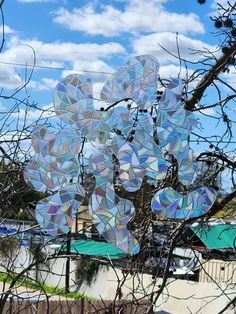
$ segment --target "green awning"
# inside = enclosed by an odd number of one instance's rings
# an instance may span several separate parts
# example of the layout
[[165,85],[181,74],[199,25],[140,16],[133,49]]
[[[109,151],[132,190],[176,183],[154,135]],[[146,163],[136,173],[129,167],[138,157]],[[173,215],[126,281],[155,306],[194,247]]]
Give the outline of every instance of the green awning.
[[[110,243],[98,241],[84,240],[80,240],[78,241],[74,241],[71,243],[70,252],[72,253],[84,255],[98,256],[110,259],[118,259],[126,256],[126,254],[122,251],[112,246]],[[66,245],[62,246],[62,251],[66,251],[67,249]]]
[[204,225],[192,226],[190,227],[191,229],[205,245],[208,249],[213,249],[234,248],[236,245],[236,225],[220,224],[216,225]]

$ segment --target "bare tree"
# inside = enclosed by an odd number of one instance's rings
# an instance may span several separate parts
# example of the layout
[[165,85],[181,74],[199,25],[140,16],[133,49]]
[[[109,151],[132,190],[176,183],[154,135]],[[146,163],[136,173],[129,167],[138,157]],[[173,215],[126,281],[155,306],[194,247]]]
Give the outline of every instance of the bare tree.
[[[236,4],[229,0],[227,8],[218,4],[218,15],[211,18],[216,30],[213,35],[218,39],[219,45],[216,51],[202,50],[192,51],[195,61],[182,59],[177,36],[177,55],[164,49],[179,61],[180,70],[194,68],[191,74],[185,76],[182,101],[186,110],[197,113],[201,123],[201,119],[215,122],[216,130],[214,135],[199,132],[191,132],[190,141],[196,144],[202,144],[202,151],[198,153],[197,160],[201,163],[203,171],[190,189],[180,183],[178,176],[178,163],[172,155],[168,157],[171,165],[167,176],[161,183],[154,184],[146,176],[139,191],[129,193],[115,180],[115,190],[118,195],[132,201],[136,209],[136,216],[128,225],[142,245],[139,254],[116,261],[92,257],[92,261],[87,257],[79,258],[77,273],[88,272],[95,268],[97,273],[97,263],[102,267],[107,264],[113,272],[116,280],[116,290],[114,299],[108,304],[104,301],[99,310],[94,304],[94,312],[104,312],[109,309],[111,313],[117,313],[128,306],[133,307],[133,312],[137,311],[137,306],[148,302],[143,309],[143,313],[152,313],[161,298],[181,298],[170,294],[171,286],[177,279],[173,274],[173,253],[176,247],[189,247],[193,244],[190,239],[185,237],[186,227],[197,221],[206,226],[212,217],[235,201],[236,193],[235,173],[236,165],[235,157],[236,90],[231,81],[235,74],[236,58],[236,25],[235,12]],[[9,94],[1,89],[0,98],[8,110],[0,112],[0,130],[1,134],[0,145],[0,202],[1,226],[6,226],[12,223],[9,219],[30,221],[21,227],[17,224],[18,229],[3,233],[0,239],[2,259],[0,264],[2,285],[0,309],[1,314],[6,308],[7,302],[16,295],[19,299],[24,292],[40,291],[47,303],[47,312],[51,313],[49,303],[55,294],[65,297],[81,297],[78,293],[73,296],[59,289],[59,284],[50,290],[45,284],[50,276],[60,277],[60,273],[56,273],[56,265],[60,259],[65,267],[61,281],[68,283],[68,275],[74,278],[74,287],[79,282],[78,278],[73,277],[76,270],[67,268],[71,260],[69,239],[76,234],[62,235],[54,240],[69,250],[62,251],[49,250],[52,239],[48,240],[38,226],[34,216],[34,208],[38,201],[44,197],[43,193],[33,192],[23,180],[23,169],[31,156],[31,149],[29,143],[33,127],[42,124],[53,127],[48,118],[54,114],[53,108],[43,109],[29,98],[27,86],[31,79],[33,70],[26,67],[22,83],[15,91]],[[151,200],[158,190],[167,187],[172,187],[184,194],[204,184],[213,186],[220,194],[215,203],[209,211],[198,219],[192,218],[179,222],[161,218],[151,212]],[[223,314],[227,309],[235,307],[235,286],[231,287],[231,282],[226,283],[226,288],[222,288],[215,279],[211,278],[220,291],[221,295],[227,297],[228,303],[218,311]],[[20,260],[22,254],[22,236],[26,232],[33,244],[23,252],[27,262]],[[85,174],[84,184],[94,189],[94,176]],[[29,123],[27,116],[30,111],[38,111],[38,119]],[[198,313],[200,313],[209,302],[215,302],[219,295],[207,300]],[[161,86],[165,88],[169,81],[160,77]],[[3,21],[2,41],[0,51],[2,51],[5,42]],[[130,99],[122,99],[106,109],[114,108],[120,101],[125,101],[129,104]],[[222,182],[227,178],[228,189],[224,192]],[[62,308],[55,308],[54,313],[63,313]],[[130,288],[124,297],[123,292],[128,284]],[[212,252],[206,252],[206,258],[212,258]],[[155,234],[161,241],[158,246]],[[69,312],[74,305],[71,300]],[[3,19],[2,4],[2,0],[0,7]],[[118,165],[114,159],[114,168]],[[198,250],[193,250],[197,257]],[[35,242],[36,234],[39,238]],[[206,103],[205,99],[212,101]],[[90,268],[84,270],[89,264]],[[212,97],[206,97],[210,93]],[[40,303],[38,298],[36,304]]]

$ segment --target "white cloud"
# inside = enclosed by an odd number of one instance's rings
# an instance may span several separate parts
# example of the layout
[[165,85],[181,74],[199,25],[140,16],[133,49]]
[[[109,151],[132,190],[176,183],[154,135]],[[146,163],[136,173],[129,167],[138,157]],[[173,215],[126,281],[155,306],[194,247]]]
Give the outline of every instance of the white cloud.
[[58,82],[58,80],[50,79],[52,78],[45,78],[47,77],[43,78],[42,77],[41,81],[36,82],[38,81],[31,80],[27,86],[27,88],[30,88],[36,91],[42,91],[49,90],[53,90]]
[[[220,78],[224,81],[230,86],[235,89],[236,89],[236,73],[233,67],[234,66],[229,67],[230,70],[229,73],[224,73],[220,74]],[[228,93],[230,90],[230,88],[223,84],[221,84],[221,88],[223,87]],[[232,93],[232,90],[231,91]]]
[[27,88],[30,88],[36,91],[44,91],[49,89],[43,84],[39,82],[35,81],[31,79],[32,80],[28,83]]
[[[159,74],[161,78],[161,79],[165,79],[169,80],[171,78],[179,78],[183,80],[183,82],[184,82],[188,81],[191,76],[193,75],[194,71],[193,69],[189,68],[181,67],[180,69],[180,66],[175,64],[169,64],[167,65],[161,65],[160,67]],[[187,92],[191,92],[196,86],[198,83],[200,78],[197,78],[192,81],[186,86],[185,87],[187,90]],[[159,89],[161,86],[160,84]]]
[[21,79],[20,78],[20,77],[15,71],[13,67],[8,65],[2,64],[1,63],[0,72],[0,88],[13,89],[15,89],[19,87],[23,84]]
[[54,80],[50,78],[44,77],[42,80],[42,81],[45,85],[46,86],[50,89],[54,88],[57,84],[58,82],[58,80]]
[[38,63],[43,61],[64,62],[74,62],[80,60],[92,60],[109,57],[115,54],[123,54],[125,51],[124,47],[118,43],[112,42],[102,44],[92,43],[77,44],[70,42],[57,42],[45,43],[41,41],[35,40],[21,40],[15,36],[8,42],[7,47],[8,48],[1,56],[1,60],[25,63],[25,62],[29,62],[33,63],[33,55],[32,50],[28,47],[32,47],[35,52],[36,56],[36,62]]
[[[9,26],[5,24],[4,25],[4,33],[7,34],[13,34],[17,32]],[[0,33],[3,33],[3,25],[0,25]]]
[[[102,44],[92,43],[77,44],[69,42],[56,42],[46,43],[36,40],[29,40],[21,41],[16,35],[8,41],[5,51],[1,55],[1,62],[8,62],[26,64],[34,64],[34,57],[33,50],[35,51],[36,59],[36,65],[51,66],[63,68],[72,68],[71,72],[76,73],[72,70],[87,70],[87,72],[83,73],[87,75],[92,74],[88,71],[107,72],[113,72],[113,70],[103,59],[108,59],[114,55],[123,55],[125,52],[125,48],[118,43],[110,42]],[[17,66],[9,65],[1,65],[0,70],[0,86],[9,89],[19,87],[21,81],[17,73]],[[49,89],[54,85],[54,81],[44,77],[41,82],[30,81],[29,87],[39,91]],[[103,73],[94,73],[95,82],[105,78]],[[65,71],[64,76],[69,73]]]
[[207,108],[205,109],[201,109],[200,111],[196,111],[195,114],[199,116],[201,116],[203,114],[212,116],[216,116],[216,112],[215,112],[214,108]]
[[218,4],[219,4],[224,7],[227,7],[228,5],[229,0],[213,0],[213,4],[212,2],[211,6],[213,9],[217,9],[218,8]]
[[[73,62],[73,66],[72,70],[66,70],[62,72],[62,77],[65,77],[70,74],[78,73],[77,69],[85,69],[85,71],[79,71],[79,73],[91,78],[94,83],[97,82],[104,81],[108,78],[110,74],[114,73],[114,69],[102,60],[94,59],[96,60],[89,60],[77,61]],[[86,70],[87,68],[88,72]]]
[[[55,113],[52,102],[48,104],[41,107],[41,109],[30,109],[26,110],[25,108],[21,108],[15,112],[11,112],[9,119],[18,125],[18,131],[8,130],[5,134],[1,134],[1,141],[8,141],[3,144],[3,148],[7,151],[11,153],[15,151],[17,147],[17,158],[24,157],[27,150],[32,151],[31,142],[29,138],[29,133],[25,133],[24,130],[27,130],[27,126],[31,126],[37,123],[39,124],[43,124],[47,118],[50,118],[50,122],[55,121],[59,121]],[[15,140],[16,140],[20,141],[16,143]],[[10,143],[8,143],[12,140],[14,140]],[[1,110],[1,103],[0,108]]]
[[56,80],[49,78],[44,78],[43,77],[42,82],[47,88],[51,89],[55,88],[56,84],[57,86],[58,80]]
[[[162,49],[159,45],[163,46],[166,50],[177,56],[178,54],[177,52],[176,35],[175,33],[167,32],[163,32],[161,33],[157,33],[139,37],[133,41],[133,48],[136,54],[149,54],[154,55],[162,62],[167,62],[172,61],[170,62],[178,63],[178,59],[172,56]],[[196,55],[193,55],[191,50],[201,50],[206,48],[211,51],[215,51],[216,47],[203,42],[200,40],[193,39],[184,35],[180,34],[178,36],[178,40],[180,51],[181,57],[187,59],[192,60],[196,60]]]
[[[213,0],[212,5],[211,3],[211,7],[213,10],[214,11],[210,12],[209,16],[217,16],[220,14],[218,13],[223,13],[222,9],[220,12],[217,10],[221,8],[221,5],[225,10],[228,6],[229,8],[229,3],[228,5],[229,0]],[[219,4],[220,6],[217,5]]]
[[49,118],[56,116],[55,112],[54,111],[52,103],[49,104],[44,106],[39,110],[30,110],[26,111],[25,109],[21,109],[17,112],[12,113],[11,116],[12,118],[19,119],[20,123],[23,124],[25,119],[26,119],[27,126],[28,125],[39,120]]
[[202,33],[204,32],[204,27],[195,13],[183,14],[167,11],[162,4],[168,1],[148,0],[128,0],[123,11],[113,6],[109,5],[105,6],[101,5],[98,12],[93,4],[89,4],[83,7],[75,8],[71,11],[64,8],[60,8],[54,12],[54,16],[53,21],[73,31],[82,31],[89,34],[94,35],[100,34],[108,37],[118,35],[122,33],[137,32],[152,32],[169,31]]
[[[160,70],[159,71],[160,77],[165,78],[170,78],[170,77],[174,78],[178,77],[180,69],[180,67],[174,64],[170,64],[168,65],[164,65],[160,66]],[[184,73],[183,70],[180,76],[183,80],[186,76],[186,73],[184,68]]]
[[34,80],[30,79],[32,80],[28,83],[27,87],[29,90],[29,88],[33,90],[38,92],[41,91],[45,91],[50,89],[45,85],[40,82],[38,82]]

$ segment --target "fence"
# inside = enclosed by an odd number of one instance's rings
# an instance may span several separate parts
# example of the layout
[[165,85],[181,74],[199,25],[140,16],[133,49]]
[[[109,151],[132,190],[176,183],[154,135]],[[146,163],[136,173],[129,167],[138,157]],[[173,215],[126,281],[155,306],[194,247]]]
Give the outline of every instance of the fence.
[[116,302],[114,306],[114,301],[93,301],[91,302],[84,299],[78,300],[47,300],[38,302],[34,302],[26,300],[20,301],[11,300],[6,302],[4,309],[3,314],[37,314],[80,314],[107,313],[107,314],[111,313],[116,314],[120,313],[127,314],[142,314],[147,313],[151,306],[149,302],[144,300],[135,304],[130,301],[123,301],[121,300]]
[[208,261],[203,261],[202,264],[199,275],[199,281],[202,282],[214,282],[220,283],[224,282],[230,284],[235,284],[236,282],[236,262],[234,261],[229,261],[215,260],[212,260]]

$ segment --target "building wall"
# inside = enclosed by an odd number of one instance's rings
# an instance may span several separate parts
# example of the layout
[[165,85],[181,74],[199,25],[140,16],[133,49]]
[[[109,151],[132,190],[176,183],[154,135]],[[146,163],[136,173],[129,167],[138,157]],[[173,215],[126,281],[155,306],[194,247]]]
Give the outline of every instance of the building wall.
[[231,284],[232,283],[236,283],[236,262],[234,261],[211,260],[209,261],[202,261],[202,266],[199,275],[199,282],[210,282],[227,283]]
[[[236,295],[236,285],[225,283],[217,284],[213,282],[195,282],[170,278],[167,282],[166,286],[156,305],[155,311],[158,313],[164,312],[174,314],[182,314],[197,313],[202,314],[217,313],[226,306],[230,299]],[[98,299],[108,300],[112,300],[116,297],[118,283],[123,284],[120,291],[122,299],[140,298],[145,297],[154,291],[157,291],[162,283],[162,277],[155,280],[148,274],[141,274],[128,275],[124,285],[122,280],[127,274],[118,269],[103,266],[100,270],[90,286],[85,283],[80,287],[79,292]],[[47,265],[41,265],[38,276],[48,285],[61,288],[65,288],[66,262],[67,258],[56,258],[48,261]],[[32,256],[29,252],[28,248],[22,247],[11,257],[15,256],[14,263],[14,271],[19,272],[26,268],[32,260]],[[211,271],[216,278],[219,264],[229,270],[229,274],[234,274],[235,279],[235,264],[219,261],[211,261],[204,263],[204,267]],[[70,280],[71,292],[78,289],[75,273],[76,265],[76,261],[71,258],[70,269]],[[45,253],[49,255],[57,249],[55,245],[46,248]],[[230,308],[224,314],[234,314],[236,309]],[[35,269],[28,272],[30,277],[35,277]],[[2,266],[2,271],[7,270]],[[5,262],[7,266],[7,258]]]
[[76,217],[73,224],[71,229],[72,233],[84,233],[85,231],[89,231],[90,228],[92,223],[92,219],[88,211],[88,206],[81,206],[80,205],[79,210],[76,214]]

